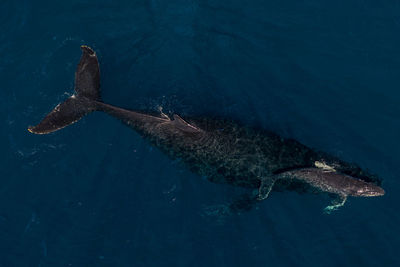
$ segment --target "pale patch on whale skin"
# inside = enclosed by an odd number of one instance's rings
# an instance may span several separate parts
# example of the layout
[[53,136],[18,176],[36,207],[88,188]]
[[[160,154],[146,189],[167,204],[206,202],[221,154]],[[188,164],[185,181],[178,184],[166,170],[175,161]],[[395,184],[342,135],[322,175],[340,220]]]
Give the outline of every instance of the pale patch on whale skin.
[[334,167],[328,165],[324,162],[319,161],[315,161],[314,163],[315,167],[322,169],[325,171],[337,171],[334,168]]

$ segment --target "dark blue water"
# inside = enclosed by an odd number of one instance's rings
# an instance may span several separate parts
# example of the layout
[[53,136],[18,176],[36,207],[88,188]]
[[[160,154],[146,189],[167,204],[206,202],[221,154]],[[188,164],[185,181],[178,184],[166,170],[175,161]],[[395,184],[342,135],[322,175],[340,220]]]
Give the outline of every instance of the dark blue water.
[[[0,113],[1,117],[0,220],[0,266],[323,266],[397,266],[400,241],[399,189],[400,129],[400,1],[326,1],[316,0],[296,1],[208,1],[204,0],[98,1],[20,1],[0,0]],[[382,177],[386,196],[379,198],[352,198],[338,211],[328,216],[321,212],[330,200],[322,195],[301,195],[289,192],[273,192],[268,199],[248,212],[229,216],[207,214],[216,206],[229,204],[243,193],[243,189],[211,183],[188,171],[178,162],[172,161],[118,121],[100,113],[91,114],[78,123],[53,134],[42,136],[31,135],[26,126],[35,124],[53,107],[73,92],[73,77],[82,44],[90,45],[97,51],[101,66],[103,99],[112,104],[133,109],[155,109],[160,105],[167,111],[184,115],[215,114],[274,131],[283,136],[297,139],[307,145],[357,163]]]

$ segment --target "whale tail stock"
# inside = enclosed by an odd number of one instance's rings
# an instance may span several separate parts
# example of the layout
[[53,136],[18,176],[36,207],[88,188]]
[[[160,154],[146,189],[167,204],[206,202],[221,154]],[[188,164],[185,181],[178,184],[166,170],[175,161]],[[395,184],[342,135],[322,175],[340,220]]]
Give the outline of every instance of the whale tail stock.
[[38,125],[29,127],[27,131],[37,134],[47,134],[63,128],[77,121],[89,113],[98,109],[98,102],[101,101],[100,90],[100,74],[98,60],[95,52],[87,46],[81,46],[82,54],[81,58],[75,73],[75,93],[65,101],[57,105],[51,112],[46,115]]

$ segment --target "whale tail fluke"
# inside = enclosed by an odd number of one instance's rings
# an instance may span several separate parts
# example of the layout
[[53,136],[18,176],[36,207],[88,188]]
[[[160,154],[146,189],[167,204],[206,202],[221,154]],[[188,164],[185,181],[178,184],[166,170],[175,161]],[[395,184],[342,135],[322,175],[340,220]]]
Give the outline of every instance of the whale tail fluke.
[[28,128],[29,132],[37,134],[47,134],[63,128],[77,121],[90,112],[97,110],[97,106],[98,101],[101,101],[100,88],[100,74],[98,60],[94,51],[87,46],[81,46],[82,54],[81,58],[75,73],[75,94],[70,97],[65,101],[56,106],[39,124]]

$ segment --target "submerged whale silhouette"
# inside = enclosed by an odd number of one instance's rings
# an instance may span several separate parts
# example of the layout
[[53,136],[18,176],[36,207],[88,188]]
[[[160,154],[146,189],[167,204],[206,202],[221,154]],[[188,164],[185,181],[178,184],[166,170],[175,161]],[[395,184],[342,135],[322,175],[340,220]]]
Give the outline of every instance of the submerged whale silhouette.
[[103,111],[116,118],[132,128],[172,158],[180,158],[192,171],[205,176],[212,182],[259,189],[252,199],[256,201],[266,199],[273,188],[277,190],[316,191],[329,193],[336,196],[332,204],[324,209],[328,213],[344,204],[348,196],[362,197],[381,196],[385,194],[384,190],[380,187],[381,180],[354,164],[347,163],[337,158],[324,153],[315,151],[292,139],[284,139],[273,133],[241,126],[233,121],[205,118],[190,118],[184,119],[175,114],[171,118],[160,110],[160,115],[156,116],[120,108],[102,102],[100,94],[100,76],[98,60],[94,51],[87,46],[81,46],[82,55],[75,74],[75,94],[55,107],[37,126],[27,128],[31,133],[40,134],[46,134],[56,131],[73,123],[92,111]]

